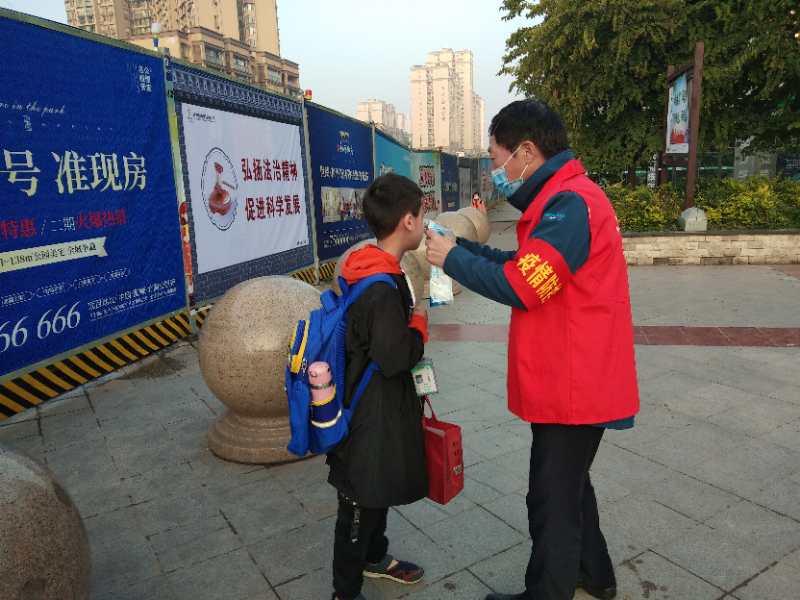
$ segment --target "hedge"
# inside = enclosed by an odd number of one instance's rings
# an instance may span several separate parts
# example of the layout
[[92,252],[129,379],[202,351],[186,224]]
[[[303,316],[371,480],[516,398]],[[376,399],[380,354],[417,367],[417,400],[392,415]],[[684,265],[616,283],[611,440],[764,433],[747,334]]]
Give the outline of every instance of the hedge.
[[[694,203],[706,211],[709,230],[800,229],[800,181],[762,177],[754,177],[743,180],[728,179],[706,179],[700,184]],[[679,229],[678,221],[683,200],[683,191],[670,186],[664,186],[654,189],[643,186],[630,188],[616,184],[606,186],[605,190],[615,208],[622,230],[635,232],[650,231],[673,231]]]

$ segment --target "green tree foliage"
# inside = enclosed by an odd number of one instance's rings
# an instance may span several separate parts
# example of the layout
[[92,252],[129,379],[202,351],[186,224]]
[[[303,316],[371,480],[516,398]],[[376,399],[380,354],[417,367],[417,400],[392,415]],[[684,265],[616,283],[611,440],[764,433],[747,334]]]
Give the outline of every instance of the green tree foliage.
[[559,111],[570,131],[572,143],[591,171],[615,175],[632,166],[644,166],[653,152],[663,149],[666,96],[665,76],[668,63],[679,66],[692,61],[695,40],[704,40],[706,48],[701,139],[704,151],[729,147],[739,140],[753,136],[752,149],[786,147],[799,135],[800,121],[800,46],[793,37],[794,27],[789,10],[799,2],[787,0],[503,0],[504,19],[526,16],[530,22],[508,38],[503,72],[514,76],[513,89],[545,101]]

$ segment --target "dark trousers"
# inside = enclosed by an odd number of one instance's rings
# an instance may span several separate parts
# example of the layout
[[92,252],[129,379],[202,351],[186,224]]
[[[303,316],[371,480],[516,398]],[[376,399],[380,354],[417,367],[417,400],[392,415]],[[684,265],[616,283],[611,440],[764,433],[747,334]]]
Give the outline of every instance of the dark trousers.
[[384,559],[387,553],[389,542],[385,535],[388,509],[356,507],[351,501],[340,494],[334,541],[333,575],[334,589],[337,597],[341,600],[351,600],[357,597],[361,591],[363,580],[362,572],[367,562],[378,563]]
[[596,497],[588,475],[605,429],[599,427],[532,424],[533,439],[531,451],[529,489],[527,500],[530,533],[532,541],[532,552],[525,578],[527,594],[533,600],[572,600],[580,570],[587,582],[605,587],[615,585],[615,576],[604,537],[600,529]]

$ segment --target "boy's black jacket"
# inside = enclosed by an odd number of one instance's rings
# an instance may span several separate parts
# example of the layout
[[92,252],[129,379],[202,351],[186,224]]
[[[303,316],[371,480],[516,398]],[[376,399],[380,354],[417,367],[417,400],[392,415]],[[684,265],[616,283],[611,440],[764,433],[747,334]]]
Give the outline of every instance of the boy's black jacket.
[[[373,284],[349,309],[347,336],[346,405],[352,396],[364,370],[372,359],[379,367],[372,377],[353,416],[348,437],[327,456],[330,469],[329,482],[358,505],[371,508],[380,508],[411,503],[425,497],[428,491],[420,399],[416,394],[410,371],[423,356],[424,345],[421,333],[409,327],[412,297],[405,277],[390,270],[376,271],[374,252],[383,252],[373,245],[350,256],[342,273],[352,277],[354,270],[362,277],[380,272],[388,272],[397,284],[397,290],[384,283]],[[369,269],[358,269],[359,262],[372,265]]]

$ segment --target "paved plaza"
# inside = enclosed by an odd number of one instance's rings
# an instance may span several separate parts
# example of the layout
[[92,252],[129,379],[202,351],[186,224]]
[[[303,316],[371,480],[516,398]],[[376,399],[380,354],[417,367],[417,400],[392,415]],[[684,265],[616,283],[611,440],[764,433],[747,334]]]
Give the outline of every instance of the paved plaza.
[[[632,431],[607,431],[593,469],[604,529],[617,570],[621,600],[779,600],[800,598],[800,269],[793,267],[658,267],[630,269],[642,410]],[[84,519],[92,550],[94,600],[321,600],[329,598],[336,498],[322,457],[274,467],[233,464],[217,459],[207,450],[205,432],[224,409],[202,381],[194,341],[189,341],[32,411],[0,423],[0,442],[46,463],[73,497]],[[389,511],[390,553],[420,562],[427,569],[424,583],[414,587],[368,581],[363,592],[368,599],[482,600],[487,591],[520,591],[530,548],[525,503],[531,431],[505,409],[506,328],[510,311],[466,291],[450,307],[432,310],[432,340],[426,353],[435,360],[442,391],[433,401],[439,417],[462,425],[466,468],[465,491],[446,507],[425,501]],[[492,244],[513,248],[513,209],[496,211]]]

